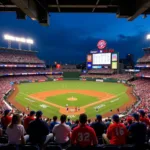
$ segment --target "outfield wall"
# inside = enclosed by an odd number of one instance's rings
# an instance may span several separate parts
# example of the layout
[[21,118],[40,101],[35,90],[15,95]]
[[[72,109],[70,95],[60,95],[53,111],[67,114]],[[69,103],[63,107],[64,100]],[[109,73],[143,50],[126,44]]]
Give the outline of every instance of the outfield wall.
[[63,79],[66,80],[79,80],[80,76],[80,72],[63,72]]
[[103,82],[108,82],[121,83],[125,84],[128,82],[126,80],[122,80],[110,78],[80,78],[80,80],[85,81],[90,81]]

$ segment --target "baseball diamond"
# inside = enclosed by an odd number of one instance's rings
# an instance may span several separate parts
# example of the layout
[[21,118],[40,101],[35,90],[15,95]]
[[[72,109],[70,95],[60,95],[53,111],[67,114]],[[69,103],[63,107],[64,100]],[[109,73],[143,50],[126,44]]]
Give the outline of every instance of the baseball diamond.
[[[35,83],[23,83],[19,85],[15,85],[15,90],[8,99],[14,105],[19,109],[26,112],[25,108],[28,107],[32,110],[32,109],[37,110],[42,110],[46,117],[51,117],[56,114],[67,114],[68,116],[72,115],[76,118],[78,118],[78,115],[84,112],[86,112],[90,118],[94,118],[97,113],[100,113],[105,115],[116,112],[118,107],[122,111],[123,111],[134,103],[135,99],[131,93],[132,89],[128,87],[121,83],[105,83],[86,81],[88,82],[80,81],[65,81],[57,82],[49,81],[51,82]],[[112,110],[112,112],[109,111]]]

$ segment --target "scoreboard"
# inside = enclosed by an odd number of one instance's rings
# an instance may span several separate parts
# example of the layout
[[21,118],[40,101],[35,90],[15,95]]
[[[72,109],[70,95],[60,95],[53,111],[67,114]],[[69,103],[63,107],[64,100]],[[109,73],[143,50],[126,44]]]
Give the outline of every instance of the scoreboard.
[[88,54],[87,57],[87,67],[88,71],[90,69],[97,69],[106,68],[117,69],[118,67],[118,53],[110,53],[106,52],[108,53],[98,53]]
[[97,54],[93,54],[93,60],[92,58],[93,62],[93,65],[107,65],[111,64],[111,53],[99,53]]

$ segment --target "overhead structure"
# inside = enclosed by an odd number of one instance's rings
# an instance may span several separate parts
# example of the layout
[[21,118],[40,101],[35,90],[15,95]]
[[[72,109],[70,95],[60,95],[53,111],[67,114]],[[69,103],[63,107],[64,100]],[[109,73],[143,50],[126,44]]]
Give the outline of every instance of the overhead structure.
[[128,21],[131,21],[138,17],[139,15],[143,14],[145,19],[146,15],[150,14],[150,0],[1,0],[0,3],[0,11],[15,11],[18,19],[25,19],[27,15],[28,16],[33,20],[37,20],[40,24],[47,26],[49,25],[49,13],[54,12],[60,13],[63,12],[63,13],[76,12],[87,13],[85,12],[92,13],[116,13],[117,17],[120,18],[127,18]]

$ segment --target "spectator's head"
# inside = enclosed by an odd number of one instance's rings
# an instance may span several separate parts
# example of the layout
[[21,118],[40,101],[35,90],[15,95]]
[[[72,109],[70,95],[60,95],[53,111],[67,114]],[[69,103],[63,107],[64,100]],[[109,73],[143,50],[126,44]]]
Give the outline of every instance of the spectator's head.
[[8,116],[10,114],[11,110],[5,110],[4,112],[4,116]]
[[112,116],[113,121],[117,123],[120,121],[118,120],[120,120],[118,115],[116,114]]
[[91,119],[88,119],[88,121],[86,121],[90,124],[91,123]]
[[79,120],[77,120],[76,119],[75,124],[79,124]]
[[97,115],[96,117],[98,122],[99,120],[99,122],[102,121],[102,116],[101,115]]
[[146,116],[145,115],[145,111],[141,109],[140,108],[139,112],[142,117]]
[[132,124],[132,117],[128,117],[127,120],[128,123],[131,124]]
[[68,122],[70,122],[70,118],[68,118]]
[[62,123],[66,122],[67,116],[63,114],[64,115],[61,115],[60,119],[61,123]]
[[21,122],[21,118],[19,114],[14,114],[12,118],[12,121],[10,125],[8,126],[11,128],[13,128],[13,125],[18,124],[22,123]]
[[30,116],[35,116],[36,112],[35,114],[35,111],[30,111]]
[[57,120],[57,116],[54,116],[53,119],[54,122],[58,121]]
[[42,111],[37,111],[36,113],[36,117],[37,119],[41,119],[42,117],[42,113],[43,115]]
[[79,120],[81,124],[85,124],[87,121],[87,115],[83,113],[84,114],[80,114],[79,119]]
[[139,114],[135,113],[132,115],[134,119],[134,121],[139,121],[140,119],[140,118]]

